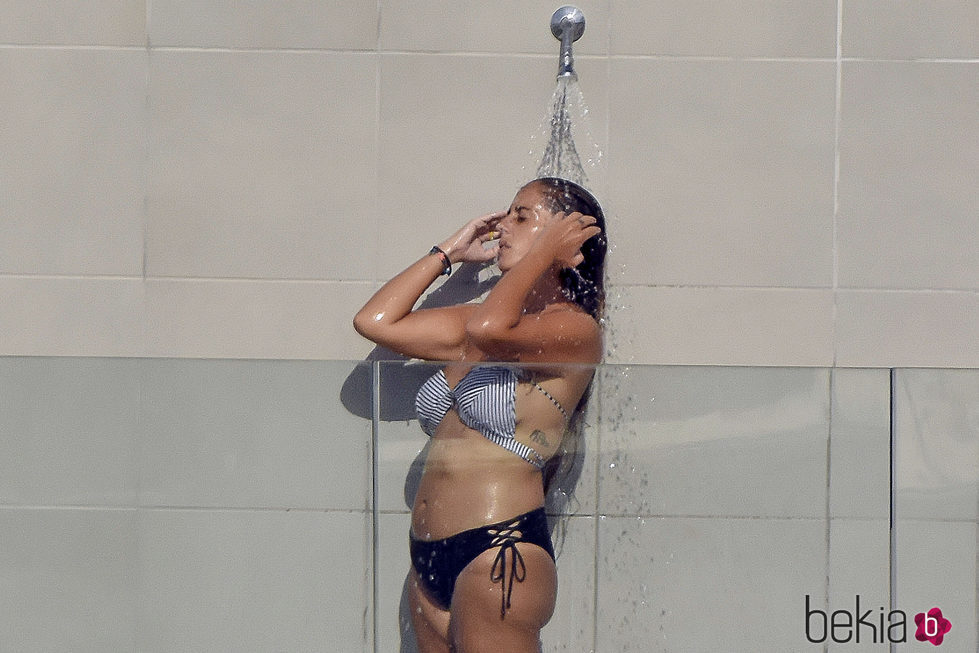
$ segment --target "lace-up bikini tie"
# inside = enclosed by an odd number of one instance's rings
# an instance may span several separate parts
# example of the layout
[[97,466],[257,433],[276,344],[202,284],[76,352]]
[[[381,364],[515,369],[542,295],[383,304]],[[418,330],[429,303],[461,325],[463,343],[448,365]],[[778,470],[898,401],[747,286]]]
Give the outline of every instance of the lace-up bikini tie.
[[[502,528],[489,530],[488,534],[493,536],[491,547],[500,547],[491,569],[491,582],[496,583],[501,583],[501,620],[505,617],[506,610],[511,607],[511,598],[514,581],[521,582],[526,578],[526,568],[523,558],[516,546],[517,542],[522,541],[522,533],[517,529],[521,520],[517,520]],[[509,570],[507,569],[507,551],[511,552]],[[509,572],[509,582],[507,578]]]
[[539,547],[554,561],[554,555],[544,506],[521,515],[464,531],[439,540],[421,540],[409,529],[409,542],[413,567],[418,581],[431,600],[443,610],[450,610],[456,580],[463,569],[484,552],[499,547],[490,570],[491,583],[502,583],[501,619],[509,606],[513,583],[523,581],[526,575],[524,561],[516,546],[517,542]]

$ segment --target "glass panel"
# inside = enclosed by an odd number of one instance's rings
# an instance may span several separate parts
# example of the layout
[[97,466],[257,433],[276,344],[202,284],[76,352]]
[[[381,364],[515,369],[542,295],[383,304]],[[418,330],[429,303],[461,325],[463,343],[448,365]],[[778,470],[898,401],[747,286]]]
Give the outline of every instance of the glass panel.
[[54,505],[135,507],[137,499],[136,453],[134,434],[138,429],[139,369],[137,361],[126,359],[22,357],[0,357],[0,502],[9,505]]
[[136,505],[138,481],[135,471],[135,433],[138,427],[139,371],[136,361],[121,359],[0,357],[0,633],[1,649],[15,651],[120,651],[136,649],[136,605],[139,589],[137,570]]
[[599,491],[597,651],[691,650],[797,650],[803,638],[801,618],[805,594],[822,607],[826,593],[827,547],[826,494],[827,448],[830,425],[828,369],[629,367],[606,367],[602,413]]
[[[410,514],[431,444],[415,417],[414,394],[439,367],[428,363],[309,361],[0,357],[0,579],[0,631],[14,633],[16,649],[124,650],[255,650],[339,650],[416,651],[407,592]],[[883,633],[869,626],[829,629],[833,612],[870,613],[875,627],[892,607],[906,615],[906,640],[915,641],[914,615],[938,607],[953,625],[941,650],[976,650],[979,495],[979,371],[608,366],[596,373],[568,483],[547,497],[559,579],[555,613],[542,633],[543,651],[888,650]],[[514,455],[491,443],[480,454],[495,462]],[[891,498],[892,427],[894,503]]]
[[372,386],[362,363],[255,360],[199,360],[0,357],[0,605],[0,629],[10,650],[141,651],[204,650],[363,650],[369,646],[372,543],[369,505],[371,422],[355,389],[357,378]]
[[410,511],[421,475],[428,443],[428,439],[419,426],[415,415],[414,398],[422,383],[442,366],[428,363],[381,362],[378,371],[379,421],[377,425],[377,504],[379,511],[377,526],[377,634],[376,651],[415,651],[415,638],[410,622],[411,618],[407,590],[409,564],[408,545]]
[[[890,410],[889,369],[833,369],[832,374],[832,410],[829,477],[830,509],[828,600],[825,606],[812,606],[829,615],[839,610],[864,616],[869,608],[877,628],[876,633],[862,625],[857,633],[851,628],[839,628],[835,634],[838,640],[850,640],[845,643],[833,642],[833,632],[827,633],[819,613],[799,625],[816,640],[826,634],[828,650],[842,653],[853,650],[887,652],[889,648],[879,624],[879,615],[889,611],[890,595]],[[855,641],[859,633],[860,644]]]
[[369,492],[369,470],[370,423],[363,417],[351,414],[341,402],[341,387],[352,365],[307,361],[143,359],[140,455],[140,501],[143,506],[302,508],[340,510],[364,510]]
[[[979,617],[977,602],[977,552],[979,509],[979,370],[902,369],[894,371],[895,476],[896,486],[894,567],[896,571],[895,605],[907,614],[909,642],[917,632],[914,616],[937,608],[953,626],[942,643],[943,649],[973,651],[978,649],[976,627]],[[930,621],[931,635],[937,632],[936,622]]]
[[139,649],[149,651],[204,650],[357,650],[364,647],[369,620],[366,608],[371,592],[371,517],[369,509],[371,421],[347,408],[362,411],[363,402],[345,401],[344,385],[357,377],[361,367],[353,363],[315,361],[150,359],[142,361],[141,428],[139,438],[140,513],[139,528],[140,564]]

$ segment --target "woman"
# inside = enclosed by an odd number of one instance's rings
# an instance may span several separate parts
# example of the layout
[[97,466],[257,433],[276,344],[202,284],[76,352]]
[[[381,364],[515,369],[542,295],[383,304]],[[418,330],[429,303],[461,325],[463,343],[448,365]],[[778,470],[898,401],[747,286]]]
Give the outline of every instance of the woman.
[[[420,424],[433,437],[412,510],[410,543],[413,571],[408,591],[414,628],[422,653],[538,652],[540,630],[553,614],[557,583],[554,557],[544,512],[546,471],[556,464],[562,438],[583,408],[594,369],[589,365],[599,362],[604,348],[599,318],[604,302],[603,275],[606,246],[603,214],[593,196],[575,183],[544,177],[521,187],[508,210],[488,214],[473,220],[383,286],[354,317],[355,329],[368,339],[412,358],[450,362],[421,387],[416,402]],[[458,262],[488,262],[495,258],[503,275],[482,303],[412,311],[414,305],[431,283]],[[487,361],[527,363],[525,367],[475,365]]]

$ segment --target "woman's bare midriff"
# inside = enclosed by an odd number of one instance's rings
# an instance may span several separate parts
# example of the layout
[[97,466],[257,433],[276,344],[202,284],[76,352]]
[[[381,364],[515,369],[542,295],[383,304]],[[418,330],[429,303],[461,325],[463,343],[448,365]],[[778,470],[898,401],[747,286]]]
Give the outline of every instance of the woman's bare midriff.
[[463,531],[510,518],[544,505],[544,495],[540,470],[515,454],[491,442],[477,431],[464,425],[454,410],[450,410],[443,419],[433,437],[412,510],[412,532],[421,539],[441,539]]

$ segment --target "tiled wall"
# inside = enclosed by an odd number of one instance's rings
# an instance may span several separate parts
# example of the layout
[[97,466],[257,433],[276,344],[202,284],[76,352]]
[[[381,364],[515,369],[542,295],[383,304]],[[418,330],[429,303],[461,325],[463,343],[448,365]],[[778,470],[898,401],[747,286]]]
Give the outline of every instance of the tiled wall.
[[[0,357],[0,632],[18,651],[357,650],[372,639],[369,424],[351,364],[371,351],[349,320],[375,287],[471,216],[505,206],[535,162],[527,157],[553,88],[557,49],[546,24],[557,3],[363,0],[5,0],[0,8]],[[551,650],[714,650],[719,636],[735,637],[739,650],[795,650],[801,587],[828,608],[850,607],[856,593],[882,603],[892,575],[899,608],[953,605],[957,635],[942,650],[975,650],[976,427],[974,372],[907,370],[899,374],[898,450],[897,539],[887,541],[887,372],[856,367],[979,367],[979,250],[974,223],[979,214],[979,6],[971,0],[600,0],[580,2],[589,26],[574,52],[602,165],[591,176],[610,218],[610,363],[795,366],[796,370],[609,368],[578,512],[569,518],[559,611],[544,636]],[[397,614],[405,517],[404,476],[419,447],[417,425],[385,421],[381,427],[378,537],[382,618]],[[747,633],[720,599],[748,588],[745,605],[787,620],[783,628]],[[397,650],[397,624],[378,622],[378,650]],[[883,564],[891,548],[902,562],[893,571]]]
[[[503,207],[534,166],[529,154],[553,87],[558,45],[547,30],[552,4],[539,2],[163,0],[9,1],[0,4],[0,150],[0,332],[1,354],[357,359],[371,349],[350,327],[350,313],[383,281],[475,214]],[[973,227],[979,211],[975,180],[979,175],[979,5],[969,0],[920,3],[888,0],[590,0],[580,2],[588,27],[575,49],[594,144],[604,156],[591,178],[609,213],[611,312],[613,330],[608,361],[641,363],[840,366],[977,366],[979,347],[971,334],[979,317],[979,249]]]
[[370,502],[371,421],[346,409],[341,400],[343,383],[357,370],[355,364],[318,361],[171,360],[162,359],[2,357],[0,367],[0,651],[96,653],[202,651],[361,651],[370,633],[366,620],[371,593]]

